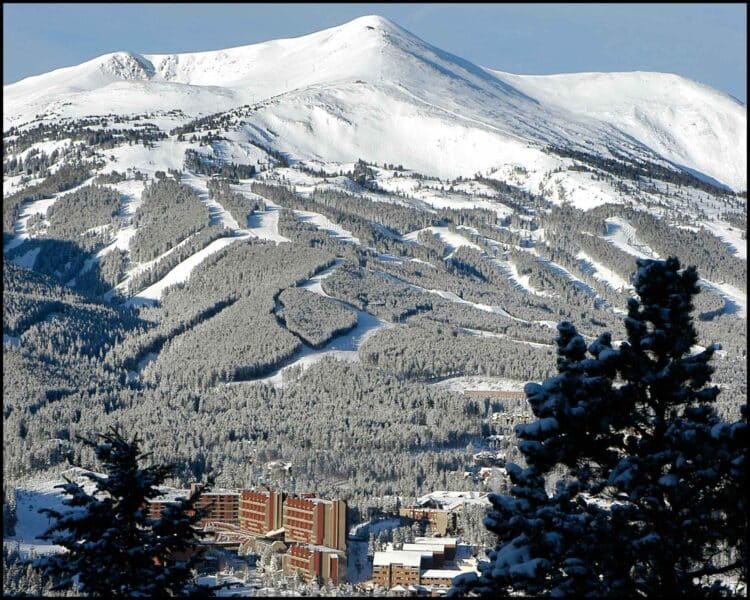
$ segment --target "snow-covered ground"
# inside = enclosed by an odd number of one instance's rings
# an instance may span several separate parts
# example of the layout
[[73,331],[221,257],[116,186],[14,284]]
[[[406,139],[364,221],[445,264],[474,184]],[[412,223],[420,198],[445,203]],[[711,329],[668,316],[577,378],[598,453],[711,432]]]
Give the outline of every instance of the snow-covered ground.
[[31,269],[33,268],[37,257],[41,251],[41,247],[37,247],[29,250],[23,254],[15,257],[11,259],[11,262],[20,267]]
[[451,391],[460,392],[467,390],[517,391],[522,391],[526,382],[499,377],[485,376],[459,376],[438,381],[429,385],[445,388]]
[[[105,156],[107,163],[103,170],[105,172],[112,170],[123,172],[132,169],[140,171],[148,176],[149,180],[153,181],[156,171],[168,172],[170,169],[183,170],[184,166],[184,156],[185,150],[198,145],[179,141],[172,138],[154,142],[152,147],[145,147],[141,144],[121,145],[106,151]],[[119,188],[123,184],[118,184],[113,187]]]
[[14,231],[15,237],[4,246],[4,254],[19,246],[30,237],[27,228],[28,220],[34,215],[46,216],[49,209],[61,196],[71,193],[85,186],[90,184],[93,178],[89,178],[80,185],[65,191],[56,194],[51,198],[38,200],[22,205],[20,212],[19,217],[14,224]]
[[208,177],[204,176],[199,176],[189,172],[185,172],[181,177],[180,182],[192,188],[197,194],[203,204],[205,204],[209,211],[211,225],[220,225],[231,230],[243,229],[245,224],[240,225],[228,211],[226,211],[222,205],[214,199],[210,199],[207,186]]
[[730,96],[702,84],[674,74],[641,72],[605,73],[578,73],[536,76],[521,75],[492,71],[497,77],[540,102],[613,125],[675,164],[687,167],[739,190],[747,190],[747,159],[746,106]]
[[747,260],[747,239],[742,239],[742,235],[744,231],[732,226],[728,223],[723,221],[701,221],[699,224],[703,226],[727,244],[731,253],[741,259]]
[[724,312],[731,314],[735,314],[743,319],[747,319],[747,295],[736,287],[726,283],[716,283],[701,278],[700,283],[711,289],[720,295],[725,300],[725,307]]
[[598,292],[588,284],[579,278],[561,265],[538,254],[534,248],[529,251],[536,256],[538,260],[544,263],[551,271],[560,275],[566,278],[583,292],[591,296],[591,297],[600,298]]
[[[295,159],[314,165],[325,162],[352,163],[360,157],[379,164],[388,162],[445,178],[502,172],[506,168],[525,175],[521,186],[536,193],[543,187],[554,201],[570,201],[577,205],[616,200],[608,184],[591,180],[590,174],[565,170],[573,161],[545,153],[546,146],[573,146],[607,156],[610,148],[624,155],[660,161],[658,154],[740,189],[746,187],[745,107],[720,93],[682,78],[658,74],[587,74],[535,77],[493,72],[436,49],[394,23],[377,16],[367,16],[310,35],[211,52],[143,55],[120,51],[4,86],[4,128],[35,120],[37,115],[48,121],[98,114],[139,115],[167,130],[200,115],[231,110],[230,127],[211,148],[219,159],[255,164],[267,158],[251,141],[271,145]],[[192,143],[171,139],[156,142],[156,154],[138,144],[113,149],[107,167],[120,169],[136,166],[147,173],[181,167],[185,150]],[[482,200],[426,191],[422,201],[438,205],[447,199],[455,204]],[[499,212],[506,210],[491,203],[486,206]],[[165,114],[179,108],[180,115]],[[664,90],[674,85],[680,92]]]
[[279,216],[277,208],[268,207],[265,211],[256,211],[249,217],[247,231],[255,237],[275,242],[275,243],[290,242],[289,239],[279,234],[278,227]]
[[502,338],[510,340],[514,342],[540,348],[553,346],[552,342],[546,343],[533,342],[526,340],[514,338],[506,334],[482,330],[463,327],[455,327],[456,330],[470,335],[482,337],[487,337]]
[[188,244],[192,236],[189,236],[157,257],[149,261],[136,264],[128,270],[124,279],[111,291],[104,297],[108,299],[115,291],[127,289],[132,279],[136,276],[155,266],[160,261],[166,258],[180,248]]
[[[70,510],[62,504],[65,497],[60,489],[54,487],[64,483],[63,476],[70,478],[83,486],[87,493],[92,493],[94,489],[94,484],[80,474],[81,470],[75,467],[62,473],[54,479],[39,478],[25,483],[16,489],[16,511],[17,519],[14,536],[3,537],[3,545],[14,547],[18,545],[23,554],[34,553],[38,555],[64,551],[62,547],[54,545],[48,541],[39,539],[51,524],[51,520],[37,511],[41,508],[48,508],[60,511]],[[46,440],[50,444],[55,444],[57,440]]]
[[551,296],[549,293],[533,288],[530,283],[530,275],[520,275],[516,266],[516,265],[509,261],[505,261],[498,259],[492,259],[492,262],[497,265],[500,269],[518,289],[540,296]]
[[[499,218],[503,218],[512,214],[513,210],[509,207],[498,202],[493,202],[485,199],[481,199],[447,191],[435,190],[430,187],[420,187],[410,192],[413,196],[431,207],[438,209],[449,209],[453,210],[465,208],[468,209],[486,209],[495,212]],[[385,189],[388,189],[388,184],[384,184]]]
[[292,357],[290,362],[283,367],[266,376],[248,381],[253,382],[265,382],[277,387],[283,387],[285,371],[295,368],[305,369],[327,357],[331,357],[340,360],[353,362],[359,360],[358,349],[365,341],[383,327],[393,326],[363,311],[352,308],[357,314],[358,323],[356,327],[349,332],[336,337],[320,349],[315,349],[305,345]]
[[371,560],[367,554],[369,537],[371,533],[375,535],[383,531],[400,527],[402,521],[398,518],[388,518],[375,521],[369,521],[355,525],[350,530],[347,542],[347,582],[354,584],[365,582],[372,577],[372,567]]
[[[607,219],[607,233],[605,237],[609,242],[633,256],[651,258],[660,258],[650,247],[638,241],[636,230],[625,220],[617,217]],[[741,318],[746,319],[747,313],[747,294],[733,285],[722,282],[714,282],[701,278],[701,282],[715,291],[724,298],[726,305],[726,312],[736,314]]]

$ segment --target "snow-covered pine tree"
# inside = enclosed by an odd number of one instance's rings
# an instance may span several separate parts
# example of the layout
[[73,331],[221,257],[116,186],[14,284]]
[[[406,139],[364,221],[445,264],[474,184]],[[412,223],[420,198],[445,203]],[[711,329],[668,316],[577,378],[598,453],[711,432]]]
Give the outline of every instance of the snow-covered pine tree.
[[95,440],[81,439],[86,445],[91,446],[105,474],[83,472],[84,476],[94,482],[95,490],[89,495],[81,485],[69,480],[60,486],[68,497],[62,502],[72,510],[61,512],[47,508],[39,510],[55,520],[41,538],[65,548],[68,552],[41,557],[34,562],[44,573],[58,580],[60,590],[75,586],[81,594],[103,597],[126,597],[138,595],[154,597],[182,595],[199,590],[192,580],[191,571],[199,557],[193,526],[204,513],[195,506],[203,490],[196,490],[187,499],[181,499],[166,508],[158,519],[149,519],[146,501],[160,496],[161,492],[156,489],[173,471],[172,465],[157,465],[141,468],[140,463],[149,456],[140,452],[140,444],[137,434],[131,442],[125,439],[118,430],[112,429]]
[[16,510],[16,495],[15,488],[12,483],[3,482],[3,515],[2,519],[3,523],[3,536],[11,536],[15,534],[15,527],[17,519]]
[[[570,323],[558,324],[558,375],[541,384],[527,384],[525,391],[537,421],[515,427],[520,449],[527,463],[525,470],[511,463],[507,467],[513,485],[510,496],[493,494],[485,524],[500,540],[477,576],[469,574],[456,578],[451,595],[469,593],[501,595],[517,592],[535,595],[654,596],[730,594],[747,581],[747,504],[742,485],[747,462],[746,419],[731,423],[722,420],[712,405],[720,390],[708,385],[714,368],[708,364],[718,344],[690,355],[697,338],[690,315],[693,297],[699,292],[697,271],[692,267],[682,270],[676,258],[638,261],[634,284],[639,300],[631,299],[625,322],[628,338],[618,350],[612,348],[610,335],[606,332],[587,348],[585,342]],[[552,494],[545,492],[545,482],[557,464],[565,466],[567,472]]]

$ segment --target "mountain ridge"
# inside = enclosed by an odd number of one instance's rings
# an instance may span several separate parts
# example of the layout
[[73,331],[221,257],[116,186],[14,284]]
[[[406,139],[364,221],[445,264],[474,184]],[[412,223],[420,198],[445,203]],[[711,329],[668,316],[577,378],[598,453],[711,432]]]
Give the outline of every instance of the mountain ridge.
[[[379,110],[384,101],[392,106],[394,118],[406,115],[416,119],[427,117],[417,133],[423,132],[436,118],[447,132],[445,150],[457,155],[474,146],[486,159],[479,169],[499,167],[509,154],[501,146],[566,146],[607,156],[609,147],[636,160],[663,161],[740,191],[746,189],[746,108],[716,90],[677,75],[641,72],[623,73],[587,73],[534,76],[513,74],[482,67],[429,44],[386,18],[371,14],[312,34],[225,49],[191,53],[143,54],[122,51],[106,54],[81,64],[32,77],[4,86],[4,129],[36,119],[37,115],[59,118],[177,108],[192,118],[286,96],[290,99],[307,90],[310,106],[357,124],[375,114],[381,128],[372,134],[377,141],[398,134]],[[351,136],[353,132],[332,131],[314,121],[316,117],[304,107],[284,107],[284,123],[293,128],[295,122],[305,122],[308,130],[319,135]],[[435,157],[433,149],[423,146],[398,155],[398,160],[425,169]],[[333,106],[314,96],[315,89],[338,87],[341,92]],[[364,142],[353,147],[346,160],[356,160],[357,152],[378,160],[368,152],[377,144]],[[295,145],[311,146],[310,139],[290,139],[285,150],[294,155]],[[441,168],[435,173],[444,175],[467,174],[462,170]],[[484,140],[478,128],[502,139]],[[350,93],[352,83],[368,86]],[[327,157],[302,153],[302,159]],[[330,159],[342,160],[340,153]]]

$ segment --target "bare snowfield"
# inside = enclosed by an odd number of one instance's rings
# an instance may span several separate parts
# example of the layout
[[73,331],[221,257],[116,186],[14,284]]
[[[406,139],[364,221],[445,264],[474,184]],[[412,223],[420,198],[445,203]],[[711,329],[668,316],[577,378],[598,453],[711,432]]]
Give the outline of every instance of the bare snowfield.
[[747,162],[746,107],[730,96],[702,84],[674,74],[641,72],[617,73],[581,73],[533,76],[491,71],[499,78],[541,102],[612,124],[674,163],[699,171],[724,183],[736,190],[747,190]]
[[620,217],[611,217],[606,219],[607,227],[607,233],[603,238],[616,247],[634,256],[642,258],[658,258],[657,254],[648,246],[639,242],[636,233],[636,229],[624,219]]
[[264,211],[256,211],[250,216],[247,229],[245,230],[255,237],[261,239],[272,241],[276,243],[289,242],[291,241],[278,233],[278,221],[279,219],[278,208],[268,208]]

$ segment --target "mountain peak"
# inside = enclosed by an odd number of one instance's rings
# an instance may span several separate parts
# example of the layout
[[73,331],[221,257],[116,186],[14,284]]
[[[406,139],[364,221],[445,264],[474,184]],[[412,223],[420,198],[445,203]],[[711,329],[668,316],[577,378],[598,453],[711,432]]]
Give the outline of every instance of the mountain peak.
[[679,166],[694,170],[736,189],[746,189],[746,108],[716,91],[678,76],[652,73],[588,73],[524,77],[483,68],[428,43],[381,15],[364,15],[334,27],[301,36],[219,50],[166,54],[110,53],[77,65],[4,86],[4,129],[46,114],[49,118],[178,109],[191,116],[230,110],[243,105],[259,105],[275,98],[277,114],[268,125],[275,130],[288,121],[287,137],[304,136],[293,128],[304,121],[303,132],[321,132],[336,124],[356,123],[361,131],[365,119],[372,119],[373,139],[382,139],[388,126],[399,134],[405,130],[399,123],[421,123],[416,138],[446,128],[434,141],[435,145],[464,139],[467,127],[481,132],[483,147],[504,156],[492,139],[526,140],[540,146],[563,145],[583,140],[585,148],[618,146],[631,149],[633,141]]
[[399,28],[396,24],[390,20],[382,16],[376,14],[372,14],[355,18],[345,24],[344,26],[357,25],[385,28]]
[[396,32],[402,33],[406,31],[394,22],[385,17],[374,14],[355,18],[338,27],[344,29],[348,29],[361,28],[379,30],[395,33]]
[[141,55],[132,52],[124,51],[117,52],[105,55],[100,58],[101,61],[100,68],[103,73],[111,75],[118,79],[125,80],[141,80],[150,79],[154,74],[154,68],[150,61]]

